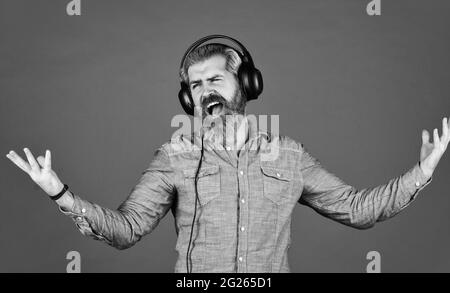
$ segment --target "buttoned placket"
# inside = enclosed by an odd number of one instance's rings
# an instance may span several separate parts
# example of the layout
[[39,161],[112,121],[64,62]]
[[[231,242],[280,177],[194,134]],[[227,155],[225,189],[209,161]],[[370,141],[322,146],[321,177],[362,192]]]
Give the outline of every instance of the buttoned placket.
[[238,242],[237,243],[237,273],[243,273],[247,272],[247,267],[246,260],[247,256],[248,236],[248,193],[249,195],[248,187],[248,153],[247,146],[244,146],[240,152],[238,158],[237,170],[238,172],[238,183],[239,189],[238,196],[239,194],[238,203],[239,217],[237,223]]

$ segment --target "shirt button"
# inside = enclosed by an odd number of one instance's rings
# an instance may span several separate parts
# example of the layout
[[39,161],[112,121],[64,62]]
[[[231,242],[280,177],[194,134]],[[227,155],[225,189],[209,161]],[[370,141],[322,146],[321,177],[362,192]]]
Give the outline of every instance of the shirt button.
[[244,258],[240,257],[238,258],[239,262],[242,262],[244,260],[242,259]]
[[245,231],[245,227],[243,225],[241,228],[241,231]]
[[76,220],[80,222],[82,221],[82,217],[77,217]]
[[86,209],[84,208],[82,208],[81,212],[84,213],[86,212]]
[[419,187],[420,186],[420,182],[418,181],[415,183],[416,187]]
[[238,173],[242,176],[244,173],[245,172],[241,171]]
[[228,146],[225,148],[229,151],[232,149],[230,148],[232,147]]
[[245,199],[241,199],[241,202],[244,203],[245,203]]
[[276,176],[279,177],[281,176],[280,173],[276,173]]

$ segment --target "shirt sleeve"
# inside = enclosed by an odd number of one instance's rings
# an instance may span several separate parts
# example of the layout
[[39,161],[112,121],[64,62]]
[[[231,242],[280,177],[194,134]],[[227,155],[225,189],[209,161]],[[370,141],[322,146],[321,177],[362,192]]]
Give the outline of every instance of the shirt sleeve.
[[164,149],[160,148],[156,152],[153,160],[147,169],[142,172],[142,175],[137,184],[131,191],[127,199],[115,210],[102,207],[97,204],[90,202],[71,192],[74,199],[74,204],[70,210],[59,209],[62,213],[71,217],[82,234],[104,242],[118,249],[124,249],[130,247],[140,240],[142,236],[151,232],[158,224],[161,219],[167,214],[173,203],[176,191],[172,179],[173,171],[170,164],[169,157]]
[[303,190],[299,202],[314,209],[315,211],[324,216],[341,223],[359,229],[366,229],[372,227],[377,222],[385,220],[396,215],[410,204],[416,197],[421,190],[433,180],[431,176],[428,181],[421,168],[419,162],[400,176],[389,180],[386,184],[360,190],[347,184],[335,175],[324,168],[317,158],[312,156],[302,144],[303,150],[301,161],[301,171],[303,179]]

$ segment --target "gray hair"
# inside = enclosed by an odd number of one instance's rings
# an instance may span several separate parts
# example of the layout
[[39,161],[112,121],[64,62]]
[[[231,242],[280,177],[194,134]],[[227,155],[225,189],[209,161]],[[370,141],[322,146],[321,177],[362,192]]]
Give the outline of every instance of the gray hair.
[[224,56],[226,59],[226,70],[234,74],[236,78],[239,67],[241,65],[242,61],[239,55],[235,50],[228,46],[221,44],[206,44],[195,49],[189,53],[184,62],[184,64],[180,70],[179,74],[180,76],[180,81],[189,84],[188,71],[189,67],[197,63],[205,60],[213,56]]

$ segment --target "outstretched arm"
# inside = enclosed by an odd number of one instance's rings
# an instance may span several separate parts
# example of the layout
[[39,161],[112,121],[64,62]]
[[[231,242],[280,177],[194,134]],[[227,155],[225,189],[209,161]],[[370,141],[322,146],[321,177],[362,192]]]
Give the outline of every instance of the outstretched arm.
[[389,180],[386,184],[371,188],[359,190],[349,185],[332,173],[326,170],[317,159],[310,154],[304,147],[301,162],[304,187],[299,202],[312,208],[319,213],[329,218],[349,226],[360,229],[370,228],[377,222],[385,220],[395,215],[408,206],[422,189],[432,181],[432,175],[450,140],[449,128],[450,124],[446,117],[442,121],[442,136],[439,137],[437,129],[434,129],[433,138],[433,143],[429,143],[429,134],[425,129],[422,133],[422,144],[419,161],[410,169],[399,177]]
[[[105,208],[85,200],[68,190],[61,198],[56,201],[61,211],[73,219],[82,234],[104,242],[119,249],[124,249],[133,245],[146,234],[151,232],[172,206],[175,189],[171,182],[172,171],[170,165],[169,159],[165,151],[161,148],[155,152],[155,156],[149,167],[144,171],[137,185],[133,188],[128,197],[116,210]],[[27,157],[28,162],[24,161],[16,152],[12,151],[6,155],[10,160],[30,176],[33,181],[37,184],[50,196],[54,196],[62,190],[63,184],[51,167],[51,153],[47,149],[45,158],[41,156],[35,159],[30,150],[25,147],[24,151]]]

